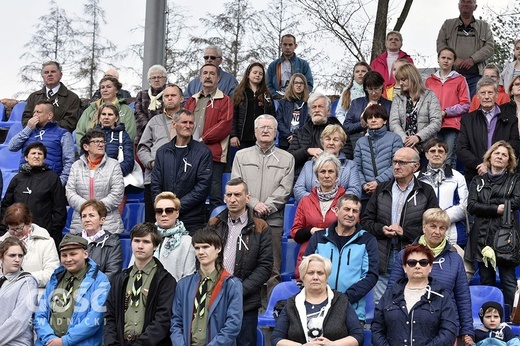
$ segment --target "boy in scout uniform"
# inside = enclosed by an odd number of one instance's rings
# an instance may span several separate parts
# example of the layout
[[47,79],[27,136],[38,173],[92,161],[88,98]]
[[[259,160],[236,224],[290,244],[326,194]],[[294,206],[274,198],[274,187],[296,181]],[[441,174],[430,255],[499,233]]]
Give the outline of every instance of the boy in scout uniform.
[[40,300],[38,309],[35,314],[34,322],[37,339],[35,345],[39,346],[82,345],[101,345],[102,340],[105,308],[105,302],[110,288],[110,284],[106,276],[99,269],[96,263],[88,258],[87,241],[81,237],[68,234],[63,238],[59,246],[61,266],[56,269],[46,287],[45,292]]
[[107,302],[106,323],[104,334],[104,345],[150,345],[167,346],[171,345],[169,334],[172,305],[176,284],[175,279],[163,266],[159,260],[153,256],[162,239],[154,223],[142,223],[135,226],[130,232],[132,250],[135,260],[133,265],[114,277],[113,284]]

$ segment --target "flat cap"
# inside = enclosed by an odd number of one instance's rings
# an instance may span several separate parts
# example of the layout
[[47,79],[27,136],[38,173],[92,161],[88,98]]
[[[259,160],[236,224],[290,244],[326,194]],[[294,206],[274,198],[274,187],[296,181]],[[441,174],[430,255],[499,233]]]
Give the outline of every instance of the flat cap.
[[64,236],[64,237],[59,246],[59,251],[74,249],[78,248],[87,249],[88,243],[88,241],[80,236],[74,235],[73,235],[69,233]]

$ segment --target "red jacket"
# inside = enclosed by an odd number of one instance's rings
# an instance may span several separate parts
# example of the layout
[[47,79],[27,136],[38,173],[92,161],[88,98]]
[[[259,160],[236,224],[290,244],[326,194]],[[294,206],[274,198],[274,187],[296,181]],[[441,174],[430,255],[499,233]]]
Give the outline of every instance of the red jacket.
[[[233,105],[232,100],[219,89],[217,89],[213,99],[208,101],[206,106],[204,127],[201,137],[203,143],[207,145],[211,151],[213,156],[213,161],[217,162],[226,163],[226,159],[233,119]],[[197,101],[201,93],[201,91],[187,100],[185,108],[193,113],[197,105]]]
[[[499,84],[497,98],[495,102],[497,105],[501,105],[510,102],[510,97],[505,91],[505,90],[504,86],[500,85]],[[478,99],[477,95],[475,94],[471,102],[469,112],[472,112],[480,108],[480,102]]]
[[443,118],[441,128],[452,128],[460,130],[460,121],[463,115],[467,113],[470,106],[470,97],[469,90],[465,77],[454,71],[443,84],[438,76],[433,74],[425,80],[425,86],[433,91],[438,98],[442,109],[446,112],[446,116]]
[[[395,80],[393,74],[388,72],[388,68],[387,61],[388,52],[385,51],[374,59],[370,65],[373,71],[379,72],[383,77],[385,81],[384,85],[387,86],[395,83]],[[406,53],[400,50],[397,60],[404,59],[413,64],[412,58]]]
[[336,195],[329,209],[326,213],[325,218],[322,215],[319,201],[317,193],[317,187],[313,188],[310,194],[302,198],[298,204],[292,228],[290,232],[291,236],[296,242],[301,244],[296,265],[296,278],[299,279],[299,272],[298,268],[307,247],[311,235],[310,231],[312,227],[317,227],[325,229],[333,222],[337,220],[337,216],[332,210],[337,204],[339,198],[345,194],[346,190],[340,186]]

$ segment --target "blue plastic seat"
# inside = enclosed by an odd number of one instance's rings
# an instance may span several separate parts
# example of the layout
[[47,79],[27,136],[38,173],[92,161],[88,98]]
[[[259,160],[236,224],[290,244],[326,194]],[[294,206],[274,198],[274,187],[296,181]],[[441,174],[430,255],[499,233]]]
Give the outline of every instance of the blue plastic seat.
[[8,120],[6,118],[6,111],[5,107],[3,103],[0,103],[0,121],[4,121]]
[[300,249],[301,245],[297,243],[294,240],[290,239],[286,241],[282,241],[282,256],[281,275],[282,281],[289,281],[295,278],[295,271],[298,254]]
[[472,313],[474,329],[483,324],[482,323],[479,316],[479,311],[483,303],[490,301],[494,301],[500,303],[504,309],[504,298],[502,292],[499,288],[492,286],[478,285],[469,286],[471,295]]
[[136,224],[144,222],[144,214],[145,208],[144,203],[127,203],[124,208],[122,218],[124,226],[125,232],[122,234],[120,234],[120,237],[128,237],[131,230]]
[[221,205],[214,208],[210,215],[210,218],[217,216],[220,213],[228,206],[224,205]]
[[135,101],[134,101],[129,104],[127,105],[133,110],[131,111],[135,112]]
[[300,292],[300,289],[295,281],[290,281],[286,282],[282,282],[278,284],[273,288],[266,310],[263,314],[258,317],[258,327],[274,327],[276,323],[273,313],[274,313],[274,308],[277,302],[281,300],[287,299]]
[[21,122],[16,122],[10,127],[7,133],[5,140],[1,146],[2,149],[4,146],[7,147],[11,139],[17,134],[23,130],[23,126],[22,126]]
[[22,118],[24,109],[25,109],[26,103],[27,102],[18,102],[13,108],[10,114],[10,116],[8,120],[0,121],[0,128],[10,128],[13,124],[17,123],[21,123]]
[[371,330],[369,329],[364,329],[364,339],[363,346],[372,346],[372,337]]
[[64,234],[70,232],[70,227],[74,210],[72,207],[68,206],[67,207],[67,218],[65,226],[62,233]]
[[337,99],[331,103],[330,112],[330,116],[332,117],[336,117],[336,111],[339,101],[339,99]]
[[257,328],[257,346],[265,346],[265,338],[263,332],[262,333],[261,329]]
[[225,188],[227,183],[231,178],[231,173],[223,173],[222,178],[222,194],[224,197],[225,193]]
[[366,304],[365,309],[365,324],[369,324],[373,321],[375,312],[375,302],[373,294],[373,290],[370,290],[365,297]]
[[10,151],[7,147],[4,147],[0,149],[0,169],[3,171],[11,171],[16,172],[19,170],[20,164],[21,154],[21,150],[19,150],[15,152]]
[[122,247],[122,268],[124,269],[128,268],[129,263],[132,255],[131,243],[131,239],[129,238],[120,238],[121,243]]
[[144,203],[144,190],[141,191],[136,193],[127,192],[127,199],[126,203]]
[[5,195],[7,189],[13,177],[18,173],[16,172],[5,170],[2,169],[1,174],[2,174],[3,184],[3,188],[1,192],[1,199],[3,199]]
[[287,204],[285,205],[284,214],[283,232],[283,236],[286,240],[287,239],[291,237],[290,232],[294,222],[295,214],[297,208],[297,204]]

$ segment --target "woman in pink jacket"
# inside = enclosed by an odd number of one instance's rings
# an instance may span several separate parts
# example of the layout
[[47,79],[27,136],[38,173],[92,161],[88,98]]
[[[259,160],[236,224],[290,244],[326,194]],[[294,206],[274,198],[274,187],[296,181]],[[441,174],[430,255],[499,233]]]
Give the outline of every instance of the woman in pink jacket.
[[457,56],[455,52],[452,48],[445,48],[438,52],[438,61],[440,68],[437,72],[428,77],[425,82],[425,86],[430,89],[435,93],[439,100],[441,107],[442,120],[441,129],[438,134],[439,138],[447,142],[449,151],[446,161],[446,164],[454,166],[456,162],[455,150],[455,146],[460,127],[460,121],[463,115],[468,112],[470,105],[470,97],[468,85],[464,77],[452,69]]

